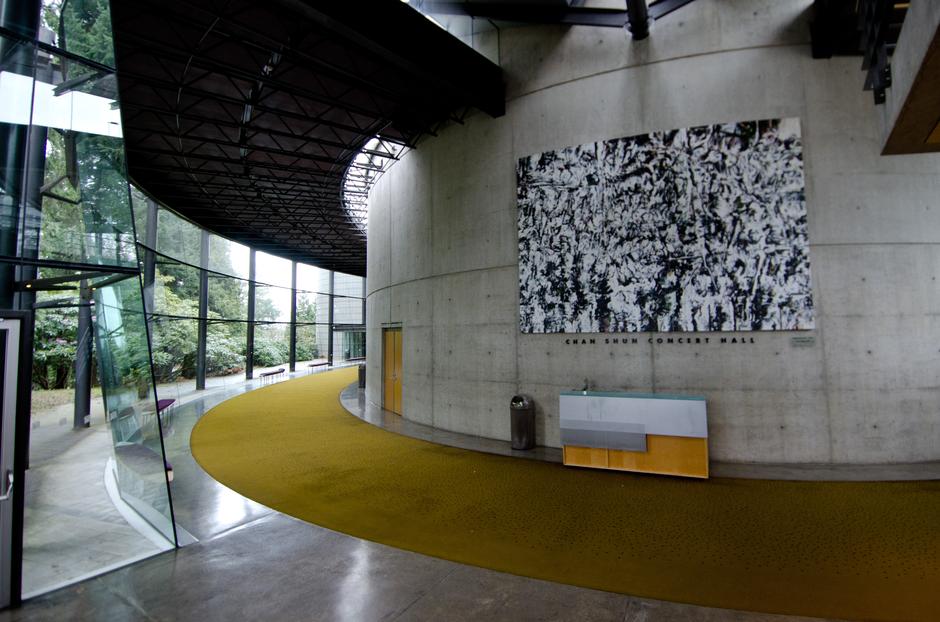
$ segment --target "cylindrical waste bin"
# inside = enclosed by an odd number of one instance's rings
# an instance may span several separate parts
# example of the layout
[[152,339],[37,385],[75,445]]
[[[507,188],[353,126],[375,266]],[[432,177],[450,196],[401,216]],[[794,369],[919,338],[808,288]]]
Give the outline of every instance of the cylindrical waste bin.
[[366,385],[366,365],[361,363],[358,367],[358,387],[364,389]]
[[514,395],[510,403],[511,425],[511,448],[518,450],[527,450],[535,447],[535,417],[534,406],[530,398],[524,395]]

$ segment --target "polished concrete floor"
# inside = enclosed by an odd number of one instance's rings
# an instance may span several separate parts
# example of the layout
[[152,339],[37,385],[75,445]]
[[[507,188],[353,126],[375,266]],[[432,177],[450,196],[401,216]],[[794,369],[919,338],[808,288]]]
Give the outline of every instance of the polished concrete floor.
[[[92,402],[90,428],[75,430],[72,426],[72,404],[67,404],[33,413],[30,443],[30,466],[26,476],[26,502],[24,525],[23,592],[27,596],[39,594],[75,581],[162,552],[172,545],[157,546],[128,523],[116,508],[105,488],[105,465],[114,452],[111,432],[104,420],[103,399],[97,396]],[[160,398],[172,397],[177,402],[166,413],[165,444],[169,461],[174,467],[175,481],[172,486],[177,522],[182,529],[200,538],[212,536],[271,511],[213,482],[193,461],[189,448],[189,432],[204,412],[225,399],[271,382],[257,378],[247,381],[241,376],[210,378],[207,390],[196,392],[194,380],[158,386]],[[315,371],[299,362],[295,377]],[[256,375],[271,368],[257,368]]]
[[317,620],[330,621],[431,620],[676,622],[689,620],[746,622],[806,620],[801,618],[755,614],[654,601],[545,582],[445,561],[349,537],[274,512],[201,543],[147,559],[97,578],[29,601],[22,608],[0,612],[0,621],[51,621],[196,620],[203,622],[245,620]]
[[149,541],[127,523],[115,507],[105,488],[104,477],[105,465],[112,452],[111,435],[98,399],[90,428],[79,430],[72,429],[70,409],[68,419],[60,423],[53,414],[44,418],[31,432],[31,467],[26,474],[26,503],[24,521],[23,590],[25,594],[40,593],[116,565],[129,562],[164,550]]
[[27,601],[22,607],[0,612],[0,622],[19,620],[168,620],[230,621],[247,619],[292,620],[596,620],[644,622],[691,620],[747,622],[806,619],[708,608],[636,598],[520,577],[424,556],[351,537],[288,517],[247,499],[217,483],[200,468],[189,452],[189,435],[193,425],[212,405],[257,385],[253,383],[192,400],[175,410],[166,446],[177,477],[172,485],[177,521],[200,540],[195,544],[159,555]]

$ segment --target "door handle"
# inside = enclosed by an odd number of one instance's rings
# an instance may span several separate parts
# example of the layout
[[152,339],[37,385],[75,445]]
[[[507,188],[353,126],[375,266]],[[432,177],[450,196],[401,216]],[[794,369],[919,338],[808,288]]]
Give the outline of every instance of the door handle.
[[7,482],[6,490],[3,495],[0,495],[0,501],[5,501],[10,499],[13,491],[14,483],[14,475],[12,470],[7,470]]

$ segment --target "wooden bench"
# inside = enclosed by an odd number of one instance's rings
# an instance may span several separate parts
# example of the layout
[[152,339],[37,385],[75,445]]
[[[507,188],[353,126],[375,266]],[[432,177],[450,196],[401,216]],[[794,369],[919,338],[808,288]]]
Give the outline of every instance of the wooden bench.
[[278,368],[278,369],[267,371],[259,374],[259,378],[262,380],[262,384],[269,379],[273,380],[279,375],[285,373],[285,368]]

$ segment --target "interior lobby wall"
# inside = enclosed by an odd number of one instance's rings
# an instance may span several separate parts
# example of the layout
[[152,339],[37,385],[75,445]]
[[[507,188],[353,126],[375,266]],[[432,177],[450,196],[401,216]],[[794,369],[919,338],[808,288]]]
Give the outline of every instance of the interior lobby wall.
[[[367,396],[382,404],[382,326],[399,325],[403,328],[403,414],[407,418],[444,429],[501,439],[509,439],[509,400],[514,393],[530,394],[536,403],[538,444],[559,445],[558,394],[582,387],[587,379],[596,390],[698,394],[707,397],[711,458],[723,461],[782,463],[889,463],[940,460],[940,388],[937,381],[940,349],[940,155],[881,156],[880,112],[864,88],[860,57],[812,60],[809,43],[810,0],[698,0],[654,24],[650,39],[636,42],[617,29],[543,26],[501,29],[500,58],[507,80],[507,115],[496,120],[479,113],[425,140],[380,178],[370,195],[367,293],[369,356]],[[814,330],[715,333],[520,334],[516,164],[521,157],[587,142],[706,124],[794,117],[801,121],[815,324]]]

